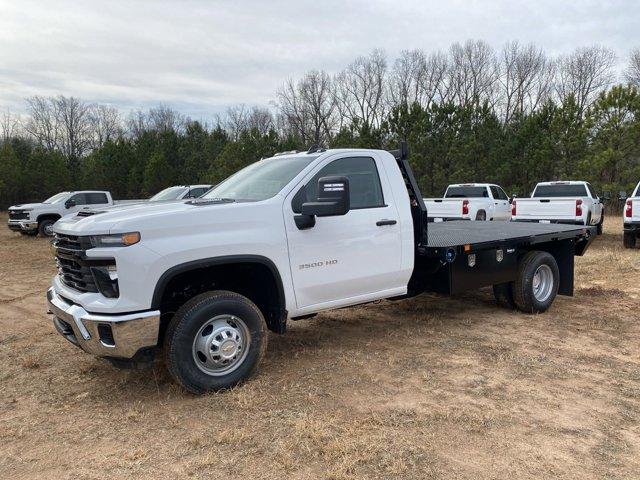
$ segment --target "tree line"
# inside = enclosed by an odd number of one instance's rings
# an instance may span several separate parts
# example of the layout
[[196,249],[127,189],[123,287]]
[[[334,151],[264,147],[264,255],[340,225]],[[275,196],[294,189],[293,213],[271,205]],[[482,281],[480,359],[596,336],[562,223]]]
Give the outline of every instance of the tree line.
[[391,63],[380,49],[358,58],[335,75],[319,70],[308,71],[302,78],[285,80],[269,106],[232,106],[210,124],[189,119],[166,105],[131,113],[126,117],[114,107],[88,103],[74,97],[33,97],[26,99],[27,115],[19,116],[6,111],[0,118],[0,208],[19,202],[41,200],[58,191],[72,189],[109,189],[116,198],[143,198],[173,184],[216,183],[249,163],[283,150],[305,150],[312,145],[339,147],[395,148],[401,139],[407,139],[412,167],[425,196],[440,196],[448,183],[486,181],[500,183],[508,191],[526,195],[538,181],[561,179],[586,179],[602,191],[630,190],[640,176],[640,48],[633,51],[622,78],[617,78],[615,53],[601,46],[581,47],[568,54],[553,59],[537,46],[510,42],[497,52],[484,41],[470,40],[462,44],[454,43],[446,52],[404,51]]

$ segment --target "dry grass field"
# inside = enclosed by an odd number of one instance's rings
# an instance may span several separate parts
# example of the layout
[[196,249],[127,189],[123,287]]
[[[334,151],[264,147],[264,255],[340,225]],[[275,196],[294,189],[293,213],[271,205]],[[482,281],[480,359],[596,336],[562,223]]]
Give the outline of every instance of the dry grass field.
[[47,240],[20,236],[5,229],[6,216],[0,218],[0,479],[209,478],[321,478],[344,479],[385,478],[534,478],[640,478],[640,250],[623,250],[620,218],[608,219],[605,231],[583,258],[577,258],[575,298],[559,297],[549,312],[535,317],[496,308],[487,289],[450,299],[429,295],[397,303],[386,302],[327,313],[310,320],[291,322],[286,336],[271,335],[266,360],[253,380],[231,391],[199,397],[184,393],[171,382],[161,365],[149,370],[122,371],[73,347],[56,333],[46,312],[44,295],[55,269]]

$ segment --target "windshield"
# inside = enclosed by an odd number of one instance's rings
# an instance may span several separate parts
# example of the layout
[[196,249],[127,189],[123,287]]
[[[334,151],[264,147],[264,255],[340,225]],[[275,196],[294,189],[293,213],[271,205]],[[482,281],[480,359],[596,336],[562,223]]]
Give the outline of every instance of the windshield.
[[175,187],[169,187],[161,191],[149,199],[150,202],[159,201],[175,200],[184,192],[185,188],[181,186]]
[[68,196],[70,192],[61,192],[49,198],[42,203],[46,203],[51,204],[56,203],[61,201]]
[[445,194],[445,198],[488,198],[488,193],[486,187],[470,186],[458,186],[454,187],[449,187]]
[[552,185],[538,185],[535,190],[532,198],[568,197],[587,197],[588,195],[585,186],[581,184],[554,184]]
[[238,201],[258,201],[270,198],[278,193],[309,164],[318,156],[305,155],[297,157],[274,157],[258,161],[244,168],[215,187],[200,198],[210,199],[223,198]]

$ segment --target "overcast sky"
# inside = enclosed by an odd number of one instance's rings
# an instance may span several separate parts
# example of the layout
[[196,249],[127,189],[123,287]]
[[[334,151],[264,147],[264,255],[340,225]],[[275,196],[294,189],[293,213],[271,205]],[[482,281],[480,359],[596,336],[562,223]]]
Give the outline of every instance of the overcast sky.
[[612,48],[623,66],[632,47],[640,46],[640,10],[637,0],[606,1],[518,0],[415,0],[352,0],[341,2],[332,0],[140,1],[62,1],[0,0],[0,110],[24,111],[24,98],[33,95],[74,95],[88,101],[112,104],[125,111],[166,103],[195,119],[207,119],[234,103],[267,105],[285,78],[301,76],[307,69],[323,69],[334,74],[357,56],[381,47],[391,60],[403,49],[421,48],[427,51],[447,48],[452,42],[482,38],[498,49],[508,40],[537,43],[552,55],[571,51],[574,47],[597,43]]

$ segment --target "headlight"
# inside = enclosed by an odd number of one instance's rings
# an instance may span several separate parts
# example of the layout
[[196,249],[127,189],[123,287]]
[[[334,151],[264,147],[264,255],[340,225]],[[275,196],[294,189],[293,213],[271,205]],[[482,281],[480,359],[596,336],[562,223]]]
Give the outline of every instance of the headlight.
[[129,233],[91,236],[90,240],[92,247],[96,248],[103,247],[123,247],[133,245],[139,242],[141,237],[139,232],[131,232]]

